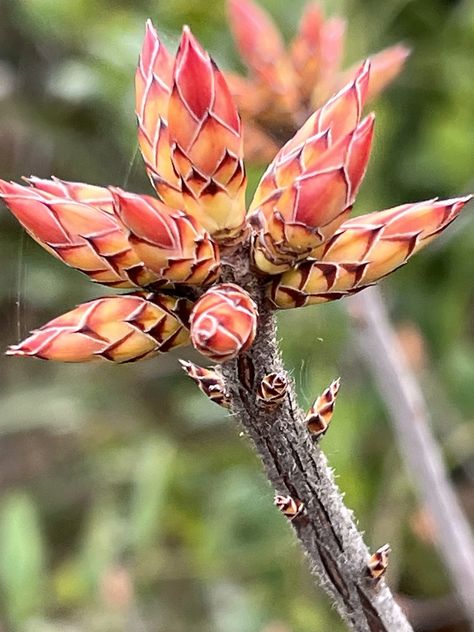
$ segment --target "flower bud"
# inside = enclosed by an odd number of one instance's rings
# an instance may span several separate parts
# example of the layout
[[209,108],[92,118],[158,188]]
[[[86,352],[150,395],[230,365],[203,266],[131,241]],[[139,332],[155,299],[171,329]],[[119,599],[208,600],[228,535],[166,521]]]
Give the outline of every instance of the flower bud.
[[275,279],[268,289],[268,296],[275,306],[282,309],[297,307],[336,300],[359,291],[379,280],[406,263],[410,257],[439,236],[460,213],[462,209],[472,196],[437,202],[433,200],[400,206],[387,210],[356,217],[342,224],[334,236],[312,253],[313,258],[302,262]]
[[168,128],[172,159],[175,171],[179,175],[183,197],[184,210],[191,215],[220,243],[232,243],[243,238],[246,229],[245,218],[245,192],[246,180],[242,157],[242,139],[240,119],[225,80],[215,64],[185,26],[176,58],[173,76],[173,82],[168,111]]
[[152,293],[137,293],[126,295],[118,295],[97,299],[83,304],[32,332],[30,336],[22,342],[9,348],[6,354],[18,356],[34,356],[42,359],[66,362],[86,362],[100,359],[118,363],[136,361],[189,343],[188,320],[192,303],[186,299],[173,297],[169,295]]
[[43,180],[32,177],[29,181],[32,186],[28,187],[0,180],[0,196],[31,237],[49,252],[69,266],[80,270],[95,282],[118,288],[133,288],[153,285],[158,279],[158,275],[144,266],[141,260],[129,243],[126,232],[122,224],[113,212],[113,195],[105,188],[78,183],[71,183],[58,180]]
[[223,362],[233,359],[250,347],[254,340],[256,334],[258,313],[256,305],[247,292],[235,284],[227,283],[212,287],[197,301],[192,311],[190,319],[191,340],[196,349],[206,356],[217,362]]

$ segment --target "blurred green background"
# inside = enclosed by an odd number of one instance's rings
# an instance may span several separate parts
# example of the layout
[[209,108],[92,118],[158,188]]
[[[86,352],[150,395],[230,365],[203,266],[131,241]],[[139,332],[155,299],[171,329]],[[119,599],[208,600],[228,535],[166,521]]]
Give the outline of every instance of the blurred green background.
[[[135,365],[63,365],[0,357],[0,631],[5,632],[340,632],[345,629],[312,581],[289,528],[272,506],[272,495],[256,458],[233,419],[205,399],[178,369],[177,355],[200,361],[187,350]],[[31,174],[123,186],[138,192],[151,191],[137,151],[133,105],[133,75],[147,17],[152,17],[167,44],[175,47],[182,23],[188,23],[223,68],[240,68],[226,24],[225,4],[196,0],[3,0],[0,27],[0,176],[8,180]],[[377,103],[377,135],[371,165],[356,208],[363,212],[438,195],[447,197],[474,189],[474,2],[467,0],[343,0],[327,3],[327,12],[349,17],[348,65],[367,53],[401,40],[415,49],[405,73]],[[385,408],[358,356],[343,306],[336,304],[283,313],[280,318],[284,355],[298,385],[301,403],[306,406],[337,374],[343,378],[336,416],[323,446],[370,545],[377,547],[389,541],[394,549],[388,580],[419,620],[418,630],[428,629],[422,610],[439,611],[437,630],[465,631],[445,570],[434,552],[431,520],[415,497],[413,484],[403,470]],[[398,332],[423,385],[451,474],[469,515],[474,518],[474,224],[471,207],[446,235],[383,285]],[[0,209],[1,314],[0,347],[16,342],[30,330],[81,301],[106,292],[50,257],[28,238],[5,209]],[[264,2],[289,39],[294,32],[304,0]],[[259,172],[249,169],[250,181],[255,185]]]

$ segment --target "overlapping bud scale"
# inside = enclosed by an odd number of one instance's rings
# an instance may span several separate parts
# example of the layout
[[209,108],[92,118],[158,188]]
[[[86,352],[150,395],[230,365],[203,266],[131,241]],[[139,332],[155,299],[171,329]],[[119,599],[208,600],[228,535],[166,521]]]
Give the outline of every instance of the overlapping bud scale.
[[246,178],[243,164],[242,139],[239,116],[224,78],[215,64],[185,26],[176,59],[168,111],[169,137],[174,168],[180,179],[185,211],[194,217],[206,228],[216,241],[224,244],[241,240],[245,231],[245,192]]
[[328,242],[312,253],[315,258],[308,259],[274,279],[268,290],[268,296],[275,307],[284,309],[331,301],[359,291],[372,284],[404,264],[410,257],[437,237],[459,214],[471,196],[443,201],[429,201],[403,205],[387,210],[364,215],[345,222]]
[[[245,240],[251,227],[251,262],[261,275],[271,275],[266,295],[275,308],[289,308],[329,301],[357,292],[391,272],[442,232],[455,218],[469,198],[411,204],[347,220],[367,165],[373,133],[374,116],[360,120],[366,97],[400,70],[407,50],[396,46],[373,58],[378,82],[371,83],[368,62],[348,74],[348,83],[312,115],[277,154],[260,181],[247,217],[244,202],[246,180],[242,159],[241,122],[223,75],[185,26],[176,59],[169,54],[149,21],[136,75],[136,105],[140,150],[159,199],[111,188],[59,180],[27,179],[27,186],[0,181],[0,196],[32,237],[57,258],[87,274],[93,281],[113,287],[147,291],[93,300],[49,322],[7,353],[76,363],[102,358],[118,363],[134,361],[192,342],[198,351],[219,363],[234,359],[252,345],[257,332],[258,308],[247,291],[231,283],[216,284],[221,274],[220,249],[225,249],[226,264],[233,263],[229,248]],[[267,107],[266,97],[278,94],[279,107],[293,108],[291,89],[309,105],[312,95],[301,92],[311,76],[321,87],[326,69],[338,67],[343,40],[343,25],[339,20],[325,21],[316,5],[308,7],[288,57],[276,27],[250,0],[230,0],[231,19],[241,50],[253,71],[252,85],[257,87],[248,107]],[[185,363],[185,369],[207,395],[224,407],[230,404],[220,371]],[[307,421],[309,431],[315,434],[328,425],[338,387],[335,382],[316,402]],[[285,397],[287,382],[285,374],[274,373],[263,377],[256,392],[262,405],[277,406]],[[265,145],[265,135],[255,118],[252,124],[264,134],[254,136],[255,145]],[[202,293],[181,286],[211,287]],[[194,295],[194,301],[177,297]]]
[[[260,183],[251,206],[249,219],[255,230],[253,256],[255,266],[263,273],[275,275],[308,256],[314,248],[328,239],[348,215],[367,167],[373,133],[374,117],[370,116],[359,123],[368,79],[368,65],[364,65],[357,78],[310,118],[297,135],[284,146],[267,170]],[[351,130],[346,126],[349,120],[355,125]]]
[[181,186],[178,175],[175,173],[171,159],[168,129],[168,110],[169,98],[171,93],[174,59],[160,40],[150,20],[148,20],[146,26],[146,32],[135,77],[135,104],[138,126],[138,141],[148,174],[160,199],[176,208],[182,208]]
[[10,347],[6,354],[18,356],[33,356],[43,359],[67,362],[87,362],[100,359],[118,363],[131,362],[155,355],[189,343],[188,319],[192,304],[186,299],[155,293],[136,293],[122,296],[111,296],[90,301],[51,321],[31,334],[28,338],[19,344]]
[[196,303],[191,314],[190,321],[191,340],[196,349],[206,356],[217,362],[224,362],[232,359],[250,347],[256,336],[258,312],[256,304],[245,290],[232,283],[227,283],[214,286],[205,293]]
[[116,212],[129,232],[128,239],[134,250],[148,268],[158,275],[159,280],[190,285],[207,285],[215,281],[219,274],[219,250],[209,234],[193,218],[182,211],[174,210],[158,200],[149,196],[129,193],[116,188],[112,190],[116,206]]
[[[285,49],[282,36],[270,16],[257,4],[249,0],[228,0],[229,20],[238,51],[249,72],[248,78],[230,74],[230,85],[243,117],[245,127],[250,133],[245,133],[246,157],[258,163],[265,163],[274,138],[288,137],[297,130],[299,122],[312,110],[320,106],[343,85],[354,78],[359,65],[341,72],[341,64],[344,54],[346,30],[346,21],[336,16],[325,19],[321,6],[316,2],[309,2],[304,8],[298,31],[289,48]],[[372,98],[385,88],[401,71],[410,51],[406,47],[399,44],[374,55],[368,95]],[[254,142],[254,132],[258,128],[259,144]]]
[[113,212],[113,198],[111,192],[105,188],[77,183],[31,178],[29,187],[3,181],[0,181],[0,196],[28,233],[49,252],[69,266],[76,268],[87,275],[95,282],[118,288],[132,288],[151,286],[158,280],[158,276],[145,266],[129,244],[125,230]]

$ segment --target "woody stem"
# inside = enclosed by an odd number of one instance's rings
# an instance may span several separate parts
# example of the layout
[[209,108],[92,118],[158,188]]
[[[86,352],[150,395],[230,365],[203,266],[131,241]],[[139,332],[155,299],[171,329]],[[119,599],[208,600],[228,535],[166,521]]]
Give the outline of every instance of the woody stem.
[[225,280],[238,283],[250,293],[259,306],[259,327],[256,339],[250,350],[221,366],[229,389],[233,410],[257,450],[269,481],[276,493],[301,500],[305,510],[291,523],[310,564],[311,571],[328,594],[350,629],[362,632],[410,632],[412,628],[383,580],[376,584],[367,574],[368,550],[349,510],[345,505],[325,456],[317,445],[313,445],[303,422],[304,414],[297,404],[294,388],[290,378],[287,397],[278,407],[269,409],[257,397],[257,388],[262,378],[267,374],[284,370],[276,335],[276,318],[266,303],[260,281],[248,268],[248,251],[244,247],[241,252],[235,254],[226,269]]

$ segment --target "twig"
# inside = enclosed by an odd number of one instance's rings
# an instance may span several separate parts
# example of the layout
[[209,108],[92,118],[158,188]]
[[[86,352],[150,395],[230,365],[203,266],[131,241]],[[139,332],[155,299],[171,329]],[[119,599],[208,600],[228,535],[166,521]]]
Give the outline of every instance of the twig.
[[248,253],[242,249],[241,257],[237,254],[232,257],[232,267],[226,266],[226,281],[236,282],[248,290],[259,305],[259,332],[251,349],[237,359],[223,364],[223,372],[231,395],[233,410],[252,441],[263,463],[268,479],[278,494],[287,495],[303,503],[303,510],[291,523],[309,560],[312,572],[332,599],[339,612],[351,629],[360,632],[408,632],[412,629],[383,580],[375,582],[367,576],[369,553],[350,511],[345,505],[325,457],[317,445],[313,445],[303,423],[303,411],[298,407],[293,386],[290,381],[287,399],[276,408],[270,409],[259,401],[256,395],[259,383],[266,374],[284,370],[276,338],[275,317],[266,305],[258,279],[248,269]]
[[450,483],[438,445],[430,429],[430,418],[426,403],[416,379],[406,361],[390,322],[380,291],[376,288],[371,288],[350,299],[349,309],[357,328],[359,346],[390,412],[401,454],[422,502],[426,506],[435,525],[439,552],[451,576],[452,581],[470,623],[470,629],[474,631],[474,540],[468,523]]

